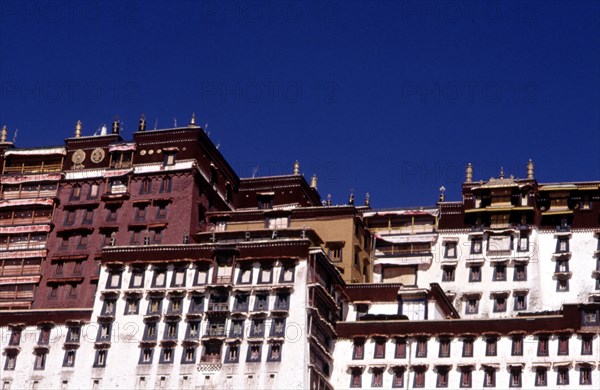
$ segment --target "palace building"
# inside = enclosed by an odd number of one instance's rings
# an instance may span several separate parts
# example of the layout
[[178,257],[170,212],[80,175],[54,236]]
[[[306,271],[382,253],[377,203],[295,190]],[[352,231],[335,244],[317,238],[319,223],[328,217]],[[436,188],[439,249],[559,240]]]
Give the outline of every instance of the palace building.
[[355,205],[353,193],[345,205],[335,205],[318,193],[316,175],[307,182],[297,161],[288,175],[240,178],[193,117],[187,127],[147,131],[143,116],[131,140],[123,140],[118,120],[96,135],[84,136],[81,121],[63,145],[20,149],[7,140],[7,127],[0,134],[0,373],[2,389],[146,388],[218,389],[254,388],[258,389],[429,388],[595,388],[600,385],[600,181],[540,183],[535,179],[533,161],[527,162],[524,179],[511,176],[474,181],[474,166],[467,165],[461,201],[446,201],[443,191],[437,204],[412,208],[373,209],[367,196],[364,205]]

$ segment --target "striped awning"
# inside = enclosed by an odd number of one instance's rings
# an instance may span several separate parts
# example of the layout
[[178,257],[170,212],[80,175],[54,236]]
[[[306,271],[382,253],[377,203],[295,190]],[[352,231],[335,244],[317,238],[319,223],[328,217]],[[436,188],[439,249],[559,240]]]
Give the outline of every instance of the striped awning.
[[59,181],[62,176],[60,173],[50,173],[46,174],[27,175],[13,176],[3,176],[0,180],[0,184],[17,184],[29,182],[50,181]]
[[29,225],[25,226],[20,226],[0,227],[0,234],[19,234],[23,233],[42,232],[49,232],[51,228],[50,225]]
[[0,208],[5,207],[23,206],[36,205],[53,205],[54,203],[53,199],[45,198],[39,198],[37,199],[19,199],[0,201]]

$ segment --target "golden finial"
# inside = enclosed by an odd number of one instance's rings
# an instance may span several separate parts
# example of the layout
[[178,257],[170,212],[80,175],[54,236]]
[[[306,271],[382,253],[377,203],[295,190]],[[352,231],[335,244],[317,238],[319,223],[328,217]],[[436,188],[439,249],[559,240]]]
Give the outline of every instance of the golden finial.
[[82,122],[79,120],[78,120],[75,127],[75,138],[77,138],[81,137],[82,127]]
[[332,204],[331,197],[332,199],[331,194],[328,194],[327,197],[326,205],[329,206],[333,205]]
[[142,114],[139,120],[138,127],[138,131],[145,131],[146,129],[146,123],[145,114]]
[[499,178],[502,179],[504,178],[504,170],[502,166],[500,169],[500,171]]
[[531,180],[535,179],[534,178],[534,164],[532,160],[533,159],[529,159],[527,166],[527,178]]
[[317,188],[317,176],[315,173],[312,177],[310,186],[312,186],[310,187],[316,190]]
[[195,113],[192,113],[191,119],[190,120],[189,127],[196,127],[195,117]]
[[293,174],[295,175],[299,175],[300,173],[300,164],[298,160],[296,160],[293,167]]
[[119,134],[120,130],[120,123],[118,119],[115,119],[112,124],[112,134]]
[[370,207],[370,195],[367,191],[365,198],[365,200],[364,205],[368,207]]
[[348,205],[354,205],[354,194],[355,193],[351,192],[348,200]]
[[439,190],[440,192],[439,198],[439,202],[444,202],[445,200],[445,190],[446,190],[444,186],[441,186]]
[[467,183],[471,183],[473,178],[473,168],[471,163],[468,163],[467,167],[466,168],[466,181]]
[[1,130],[0,135],[0,142],[3,143],[7,142],[6,139],[7,141],[8,130],[6,125],[4,125]]

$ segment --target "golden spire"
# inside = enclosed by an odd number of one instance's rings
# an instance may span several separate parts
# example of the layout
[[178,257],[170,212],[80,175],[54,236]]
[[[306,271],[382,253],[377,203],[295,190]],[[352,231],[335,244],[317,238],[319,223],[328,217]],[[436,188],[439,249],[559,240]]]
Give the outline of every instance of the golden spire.
[[192,114],[189,125],[187,126],[190,127],[196,127],[195,117],[195,113],[192,113]]
[[532,160],[533,159],[529,159],[527,166],[527,179],[533,180],[534,178],[534,164]]
[[364,205],[368,207],[370,207],[370,195],[367,191],[365,198],[365,200]]
[[138,127],[138,131],[145,131],[146,129],[146,123],[145,114],[142,114],[139,120]]
[[443,186],[438,190],[440,191],[439,202],[444,202],[445,200],[445,190],[446,190],[444,186]]
[[78,120],[75,127],[75,138],[77,138],[81,137],[82,127],[82,122],[79,120]]
[[300,164],[298,160],[296,160],[293,167],[293,174],[295,175],[299,175],[300,173]]
[[328,193],[327,198],[326,205],[329,206],[331,206],[332,203],[331,198],[332,198],[330,193],[329,195]]
[[471,163],[468,163],[467,167],[466,168],[466,181],[467,183],[471,183],[473,178],[473,168]]
[[317,188],[317,176],[315,173],[312,177],[310,186],[312,186],[310,187],[316,190]]
[[8,130],[6,125],[4,125],[0,133],[0,142],[3,143],[7,142],[6,139],[7,141]]
[[502,166],[500,169],[500,171],[499,178],[502,179],[504,178],[504,170]]
[[119,134],[120,130],[120,123],[118,119],[115,119],[112,124],[112,134]]
[[348,204],[349,205],[354,205],[354,194],[355,193],[351,192],[349,197]]

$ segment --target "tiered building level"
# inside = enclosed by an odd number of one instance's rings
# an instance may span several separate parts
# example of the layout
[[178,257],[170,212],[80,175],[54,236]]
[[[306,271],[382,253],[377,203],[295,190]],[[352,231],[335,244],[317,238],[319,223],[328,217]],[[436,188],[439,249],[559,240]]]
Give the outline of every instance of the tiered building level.
[[307,182],[296,162],[290,175],[240,179],[194,119],[186,127],[148,131],[143,117],[131,140],[122,140],[119,121],[95,136],[83,136],[81,122],[63,146],[21,149],[9,142],[4,128],[0,140],[1,185],[0,214],[0,368],[2,388],[313,388],[596,388],[600,383],[600,182],[538,184],[529,161],[525,179],[501,176],[474,182],[472,165],[467,167],[462,201],[445,201],[443,194],[435,205],[381,210],[355,205],[353,194],[345,205],[333,205],[318,194],[316,177]]

